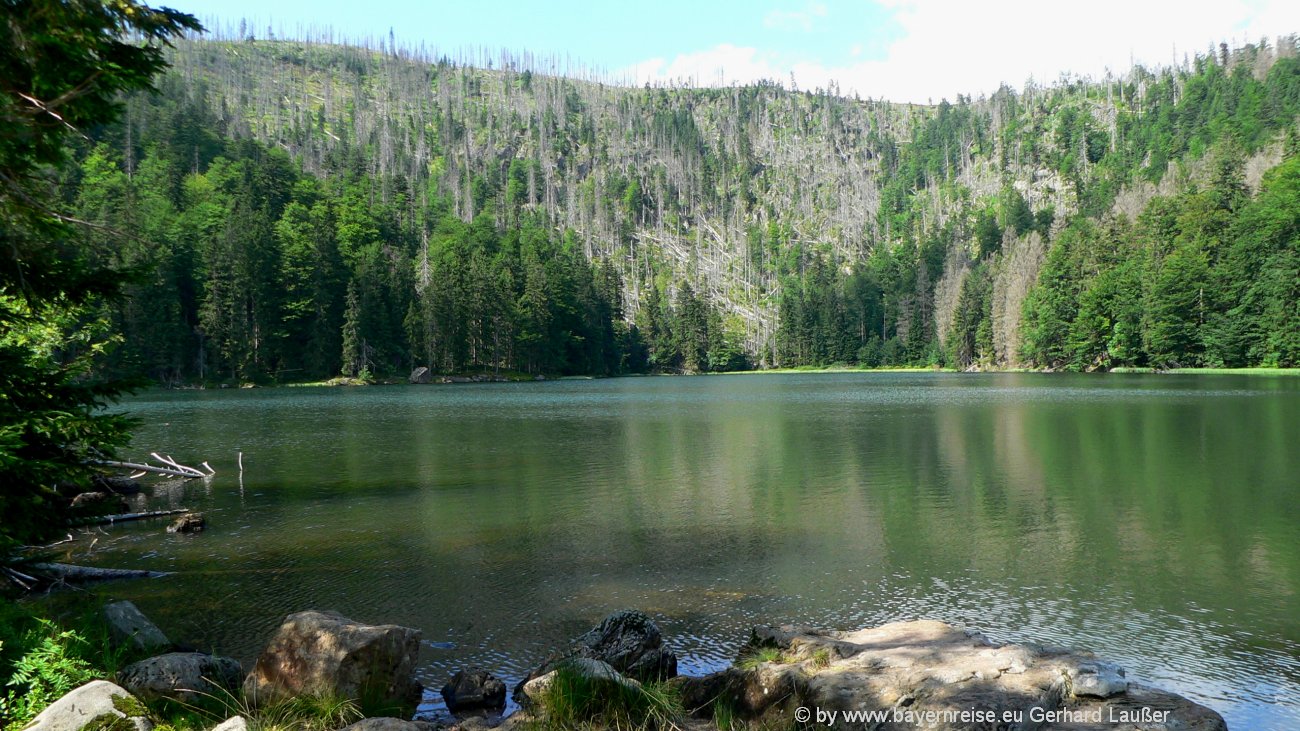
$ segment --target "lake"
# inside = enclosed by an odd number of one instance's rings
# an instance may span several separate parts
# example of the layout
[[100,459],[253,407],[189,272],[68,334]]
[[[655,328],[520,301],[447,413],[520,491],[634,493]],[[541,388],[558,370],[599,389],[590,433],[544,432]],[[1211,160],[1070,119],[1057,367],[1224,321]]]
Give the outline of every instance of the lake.
[[481,664],[512,684],[545,655],[619,607],[641,608],[656,618],[688,673],[727,665],[754,623],[796,622],[844,630],[919,616],[966,624],[999,640],[1047,642],[1091,649],[1124,665],[1133,679],[1179,692],[1221,711],[1233,729],[1300,729],[1300,379],[1242,376],[850,373],[634,378],[513,384],[149,392],[124,405],[142,420],[130,457],[158,450],[190,463],[210,461],[216,478],[155,489],[148,506],[181,505],[208,513],[209,530],[196,536],[165,535],[160,522],[117,527],[72,549],[73,557],[91,564],[173,571],[171,578],[101,585],[100,593],[133,600],[175,640],[251,662],[285,614],[308,608],[333,609],[360,621],[412,625],[425,633],[421,667],[428,711],[440,704],[436,691],[458,667]]

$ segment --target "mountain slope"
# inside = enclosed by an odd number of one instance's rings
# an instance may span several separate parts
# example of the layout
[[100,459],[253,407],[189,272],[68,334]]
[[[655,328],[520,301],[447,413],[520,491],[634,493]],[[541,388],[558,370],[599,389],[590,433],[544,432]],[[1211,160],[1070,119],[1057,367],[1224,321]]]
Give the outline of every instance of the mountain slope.
[[[844,98],[824,90],[792,92],[773,84],[721,89],[627,88],[519,69],[537,62],[504,58],[496,71],[418,58],[394,48],[374,50],[302,42],[192,40],[179,45],[161,98],[134,100],[130,125],[109,135],[125,168],[165,147],[173,168],[187,158],[190,175],[200,173],[241,138],[285,151],[335,196],[351,197],[387,221],[377,239],[389,247],[388,266],[413,269],[392,282],[386,328],[389,367],[438,360],[417,343],[405,312],[439,284],[430,274],[430,241],[438,249],[440,216],[490,223],[502,235],[535,225],[607,268],[618,318],[638,325],[653,367],[707,369],[710,351],[742,348],[760,365],[928,363],[1080,367],[1282,362],[1262,352],[1207,357],[1199,313],[1192,345],[1151,348],[1165,249],[1136,239],[1178,235],[1177,226],[1156,232],[1138,221],[1153,200],[1200,194],[1206,186],[1227,186],[1214,236],[1227,232],[1266,169],[1282,161],[1300,109],[1300,69],[1293,37],[1271,47],[1223,48],[1176,69],[1133,70],[1123,78],[1079,81],[926,107]],[[1119,264],[1093,255],[1098,247],[1127,252],[1133,308],[1127,345],[1110,348],[1115,332],[1077,336],[1069,348],[1047,331],[1072,328],[1097,271]],[[1068,274],[1067,305],[1048,310],[1040,304],[1054,284],[1039,277],[1063,242],[1091,253]],[[683,294],[709,307],[690,338],[678,327]],[[430,366],[519,365],[480,354]],[[1190,255],[1217,272],[1218,244]],[[1116,318],[1109,309],[1089,326],[1114,330]],[[358,279],[360,262],[344,261],[339,277]],[[516,270],[508,318],[518,320]]]

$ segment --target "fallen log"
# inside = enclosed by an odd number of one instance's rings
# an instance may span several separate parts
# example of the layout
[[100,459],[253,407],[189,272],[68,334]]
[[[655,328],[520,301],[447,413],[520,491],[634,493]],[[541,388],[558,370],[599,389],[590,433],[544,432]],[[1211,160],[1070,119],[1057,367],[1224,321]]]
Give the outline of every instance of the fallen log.
[[186,508],[152,511],[145,512],[112,514],[84,519],[76,524],[80,526],[93,525],[100,525],[161,517],[192,512]]
[[53,579],[72,582],[79,581],[96,581],[135,578],[155,578],[167,576],[169,572],[162,572],[146,570],[101,568],[81,566],[59,563],[39,563],[30,565],[33,569],[46,574]]
[[150,473],[190,479],[210,477],[217,473],[205,462],[201,465],[208,471],[206,473],[194,467],[179,463],[169,455],[162,455],[153,451],[150,456],[163,464],[163,467],[145,463],[111,460],[92,460],[91,463],[96,465],[134,471],[133,477],[137,477],[144,473]]
[[150,473],[176,477],[193,478],[205,476],[196,470],[188,471],[167,467],[160,467],[146,464],[109,460],[96,460],[91,463],[98,465],[122,469],[133,470],[140,473]]

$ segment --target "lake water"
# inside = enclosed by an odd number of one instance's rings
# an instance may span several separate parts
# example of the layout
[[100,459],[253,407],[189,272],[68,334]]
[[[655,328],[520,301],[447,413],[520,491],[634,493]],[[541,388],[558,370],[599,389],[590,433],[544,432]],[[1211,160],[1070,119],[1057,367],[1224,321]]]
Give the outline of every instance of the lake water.
[[1300,729],[1300,379],[1235,376],[952,374],[761,375],[641,378],[513,384],[147,393],[125,404],[142,422],[131,457],[159,450],[191,463],[207,460],[219,472],[213,480],[155,489],[148,506],[182,505],[208,513],[209,529],[196,536],[164,535],[161,523],[123,525],[71,551],[87,563],[176,571],[170,578],[102,585],[101,593],[133,600],[176,640],[251,661],[287,612],[331,608],[358,620],[418,627],[426,640],[420,664],[428,711],[438,705],[436,689],[460,666],[482,665],[512,683],[549,652],[617,608],[637,607],[654,615],[689,673],[727,665],[753,623],[797,622],[845,630],[918,616],[965,624],[997,639],[1047,642],[1091,649],[1124,665],[1132,678],[1183,693],[1220,711],[1234,729]]

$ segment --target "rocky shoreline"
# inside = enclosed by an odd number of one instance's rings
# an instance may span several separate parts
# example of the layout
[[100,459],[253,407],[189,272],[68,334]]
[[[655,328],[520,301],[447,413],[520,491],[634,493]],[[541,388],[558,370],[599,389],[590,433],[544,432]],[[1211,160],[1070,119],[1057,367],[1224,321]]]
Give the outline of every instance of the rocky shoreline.
[[[1130,681],[1121,667],[1085,652],[1026,644],[999,644],[973,631],[930,620],[898,622],[848,633],[793,626],[755,627],[732,667],[699,678],[677,675],[677,656],[650,617],[633,609],[614,613],[541,663],[512,689],[520,710],[505,717],[507,686],[484,668],[463,668],[440,690],[451,716],[411,720],[423,690],[413,677],[418,659],[420,631],[395,625],[366,625],[331,612],[309,610],[287,616],[247,675],[236,660],[195,652],[175,652],[167,637],[129,602],[114,602],[103,609],[115,641],[157,654],[119,670],[115,683],[100,679],[75,689],[43,711],[23,731],[153,731],[148,704],[170,701],[186,705],[210,697],[241,698],[240,713],[213,725],[212,731],[259,731],[258,710],[293,698],[323,696],[351,699],[373,716],[343,725],[350,731],[468,731],[574,727],[575,714],[582,728],[626,728],[605,714],[610,702],[650,710],[634,727],[690,729],[783,728],[995,730],[1227,731],[1218,713],[1180,696]],[[558,704],[569,714],[560,723]]]

